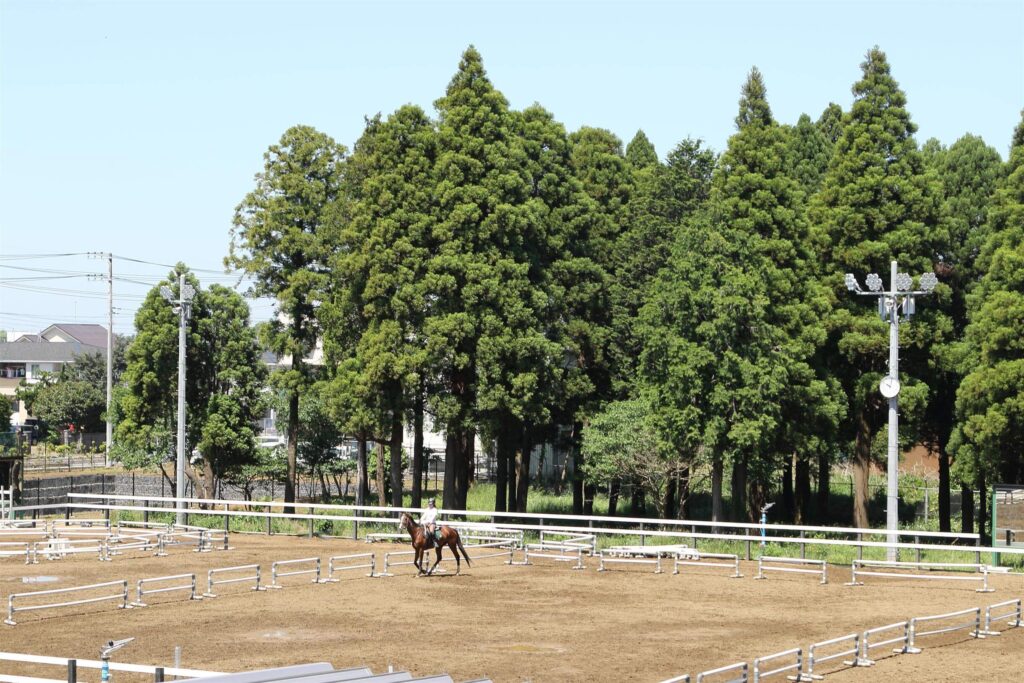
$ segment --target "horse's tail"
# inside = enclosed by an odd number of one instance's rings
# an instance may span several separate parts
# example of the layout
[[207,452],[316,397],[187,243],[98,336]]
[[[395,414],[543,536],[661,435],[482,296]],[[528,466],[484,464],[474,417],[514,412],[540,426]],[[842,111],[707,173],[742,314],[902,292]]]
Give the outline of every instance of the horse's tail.
[[470,558],[466,552],[461,540],[462,537],[456,536],[456,542],[457,546],[465,560],[468,566],[471,566]]

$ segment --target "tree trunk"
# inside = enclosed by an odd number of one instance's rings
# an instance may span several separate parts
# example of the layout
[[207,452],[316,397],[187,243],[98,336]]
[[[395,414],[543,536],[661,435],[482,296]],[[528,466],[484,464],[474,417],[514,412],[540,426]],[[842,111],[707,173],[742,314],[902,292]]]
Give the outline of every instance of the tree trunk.
[[417,396],[414,407],[414,441],[413,448],[411,505],[415,508],[422,507],[423,453],[424,405],[421,391]]
[[631,485],[631,516],[635,517],[644,515],[646,507],[645,494],[643,487],[638,480],[634,479]]
[[980,538],[981,545],[988,545],[989,535],[987,531],[988,523],[988,500],[986,478],[983,471],[979,475],[979,497],[978,532]]
[[458,470],[461,453],[458,434],[454,428],[446,432],[443,495],[443,507],[450,510],[457,509]]
[[522,439],[516,461],[517,479],[517,491],[516,510],[519,512],[526,512],[527,510],[530,479],[530,468],[533,444],[530,435],[530,429],[525,427],[522,431]]
[[385,458],[385,447],[383,443],[378,443],[376,447],[376,482],[378,505],[381,507],[387,507],[387,502],[385,472],[384,464]]
[[504,429],[499,429],[499,433],[495,440],[496,466],[495,511],[502,512],[507,511],[508,463],[508,454],[509,448],[508,437]]
[[330,499],[330,489],[322,467],[317,468],[317,472],[321,486],[321,497],[323,502],[328,503]]
[[747,455],[744,453],[740,460],[733,464],[732,481],[732,500],[733,516],[735,520],[741,520],[746,517],[747,497]]
[[403,425],[400,412],[396,412],[392,418],[390,441],[390,464],[391,502],[393,507],[402,507],[403,501],[403,481],[402,458]]
[[723,521],[722,498],[723,474],[723,462],[720,454],[714,454],[712,462],[712,521],[715,522]]
[[818,457],[818,487],[816,499],[817,513],[817,523],[822,524],[827,523],[829,514],[831,464],[828,453],[823,448]]
[[679,499],[677,519],[686,519],[690,518],[690,489],[691,481],[690,466],[680,468],[679,475]]
[[[297,478],[297,451],[299,424],[299,394],[293,390],[289,397],[289,409],[287,435],[287,475],[285,486],[284,502],[289,503],[295,502]],[[284,507],[284,514],[294,514],[294,507]]]
[[516,452],[517,448],[512,433],[506,436],[509,440],[506,447],[507,473],[507,488],[506,492],[507,506],[507,511],[511,512],[516,510],[517,488]]
[[367,461],[367,442],[365,438],[360,437],[357,441],[357,475],[358,483],[356,491],[356,505],[367,505],[369,498],[369,481]]
[[810,477],[810,462],[806,459],[797,457],[795,464],[795,475],[794,496],[795,518],[796,524],[807,524],[810,516],[810,502],[811,498]]
[[621,485],[621,479],[615,478],[609,483],[609,492],[608,515],[611,516],[616,516],[617,512],[617,508]]
[[962,499],[961,504],[961,517],[962,521],[961,528],[962,533],[969,534],[974,532],[974,514],[973,491],[970,485],[962,485],[961,494]]
[[950,489],[950,464],[949,455],[944,445],[940,445],[938,453],[939,469],[938,511],[939,519],[939,529],[942,533],[951,531]]
[[584,480],[583,473],[584,457],[581,449],[580,438],[582,427],[579,422],[574,422],[570,439],[570,447],[574,459],[572,489],[572,514],[577,515],[584,514]]
[[794,517],[795,498],[794,494],[793,477],[793,464],[795,455],[787,460],[782,470],[782,510],[781,518],[790,523]]
[[853,463],[854,490],[853,513],[853,523],[856,528],[868,528],[870,524],[868,514],[870,459],[870,453],[872,433],[867,414],[866,409],[861,409],[857,416],[857,427]]
[[675,476],[670,476],[667,483],[663,500],[661,515],[664,518],[669,518],[673,516],[676,506],[677,481]]

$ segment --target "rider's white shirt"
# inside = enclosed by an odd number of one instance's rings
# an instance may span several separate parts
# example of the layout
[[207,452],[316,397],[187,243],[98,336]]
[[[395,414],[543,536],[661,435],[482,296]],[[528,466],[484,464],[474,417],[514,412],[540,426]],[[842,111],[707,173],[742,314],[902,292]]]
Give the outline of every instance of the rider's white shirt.
[[436,508],[427,508],[422,512],[420,519],[420,525],[432,524],[436,522],[436,518],[438,512]]

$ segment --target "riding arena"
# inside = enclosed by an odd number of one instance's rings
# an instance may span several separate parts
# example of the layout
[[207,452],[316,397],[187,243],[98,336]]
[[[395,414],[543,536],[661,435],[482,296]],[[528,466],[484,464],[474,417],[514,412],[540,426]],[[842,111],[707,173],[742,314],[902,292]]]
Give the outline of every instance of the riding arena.
[[[307,504],[253,503],[71,494],[68,505],[22,506],[0,523],[0,683],[44,683],[100,680],[98,653],[105,642],[135,639],[110,657],[110,674],[120,682],[207,679],[214,683],[387,681],[778,681],[1012,681],[1024,679],[1021,549],[987,547],[962,534],[908,531],[893,541],[880,530],[486,512],[442,514],[442,560],[428,577],[414,564],[421,551],[424,572],[435,563],[437,548],[416,548],[415,514],[401,526],[403,509]],[[815,556],[828,546],[848,551],[849,562],[832,565]],[[459,546],[465,554],[457,567],[451,552]],[[1000,566],[1016,559],[1016,572]]]

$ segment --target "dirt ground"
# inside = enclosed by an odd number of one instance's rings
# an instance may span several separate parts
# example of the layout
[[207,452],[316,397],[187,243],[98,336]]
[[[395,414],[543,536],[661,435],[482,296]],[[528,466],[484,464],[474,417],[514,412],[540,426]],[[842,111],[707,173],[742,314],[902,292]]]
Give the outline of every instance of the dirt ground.
[[[482,559],[456,577],[449,557],[446,575],[416,579],[408,567],[398,568],[398,577],[370,579],[351,571],[337,583],[313,585],[304,576],[282,580],[286,589],[256,593],[241,585],[218,587],[220,597],[190,603],[177,592],[153,597],[148,607],[120,611],[108,603],[18,614],[16,627],[0,625],[0,651],[96,659],[99,645],[108,639],[137,638],[114,656],[115,661],[172,666],[174,646],[182,646],[182,667],[228,672],[325,660],[340,668],[365,664],[380,673],[390,666],[422,675],[446,672],[458,680],[488,677],[496,681],[657,681],[741,661],[905,619],[989,604],[1024,596],[1024,576],[994,576],[995,593],[978,594],[965,582],[876,582],[860,587],[846,587],[850,569],[832,566],[829,585],[820,586],[812,576],[778,575],[755,582],[756,565],[745,562],[742,579],[730,579],[722,569],[684,567],[681,575],[653,574],[647,566],[618,565],[625,568],[598,574],[594,558],[582,572],[541,558],[532,566],[506,566],[500,558]],[[261,562],[266,577],[274,560],[374,551],[380,567],[384,552],[405,548],[335,539],[315,539],[235,534],[232,550],[199,554],[177,547],[168,558],[119,556],[104,564],[86,556],[26,566],[11,558],[0,559],[0,605],[10,593],[128,578],[133,591],[136,579],[195,571],[205,583],[206,569]],[[890,656],[873,667],[837,671],[828,681],[1019,681],[1024,679],[1024,629],[1013,629],[998,637],[974,640],[961,633],[922,640],[923,654]],[[0,662],[0,673],[62,678],[60,669]],[[28,584],[23,577],[54,577],[52,584]],[[98,672],[80,670],[80,680],[98,680]],[[147,680],[118,673],[118,683]]]

